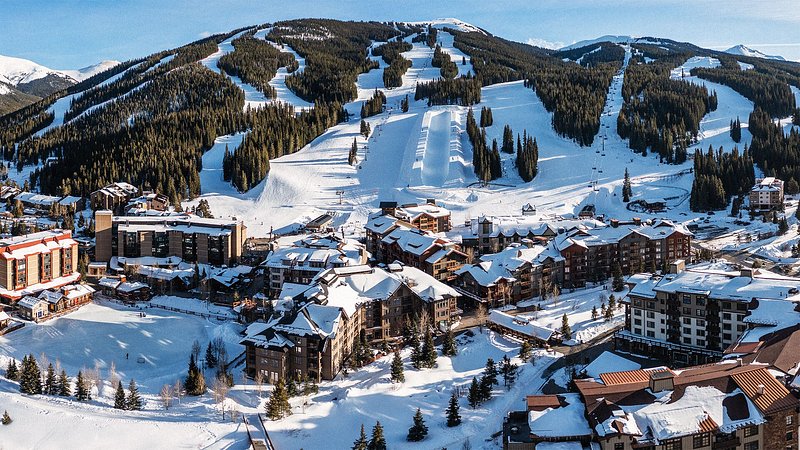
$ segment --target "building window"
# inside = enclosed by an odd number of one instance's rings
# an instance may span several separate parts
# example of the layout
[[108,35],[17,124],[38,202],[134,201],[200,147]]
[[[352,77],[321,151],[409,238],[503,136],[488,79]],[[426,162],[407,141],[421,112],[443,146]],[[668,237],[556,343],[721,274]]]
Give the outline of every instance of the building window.
[[785,421],[787,426],[789,426],[793,424],[793,416],[791,415],[788,416],[787,415]]
[[749,442],[744,444],[744,450],[758,450],[759,448],[758,441],[753,441],[755,442]]
[[624,443],[615,443],[614,446],[614,450],[624,450]]
[[792,441],[793,439],[793,433],[792,431],[788,431],[787,433],[786,431],[786,441]]
[[26,260],[25,258],[22,259],[15,259],[15,268],[16,274],[15,278],[17,287],[25,287],[27,279]]
[[749,426],[744,429],[744,437],[749,437],[757,435],[759,431],[758,426]]
[[224,264],[223,240],[223,236],[208,236],[208,260],[210,264],[215,265],[220,265]]
[[153,236],[152,247],[152,255],[155,257],[167,257],[169,254],[169,240],[167,232],[154,232]]
[[52,278],[51,263],[51,253],[47,252],[49,253],[44,253],[40,254],[40,278],[42,282],[48,281]]
[[680,439],[673,439],[675,440],[671,440],[664,443],[664,450],[682,450],[682,440]]
[[710,446],[710,434],[708,433],[699,435],[693,436],[693,448],[697,449]]

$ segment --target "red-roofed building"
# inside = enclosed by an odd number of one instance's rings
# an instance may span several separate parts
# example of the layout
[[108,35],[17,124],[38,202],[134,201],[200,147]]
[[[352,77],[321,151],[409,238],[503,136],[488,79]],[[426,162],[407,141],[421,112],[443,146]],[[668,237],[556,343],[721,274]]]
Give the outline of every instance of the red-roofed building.
[[55,289],[77,281],[81,276],[77,273],[78,243],[73,239],[70,231],[56,229],[0,240],[0,297],[8,301],[16,301],[24,296],[38,293],[47,289]]

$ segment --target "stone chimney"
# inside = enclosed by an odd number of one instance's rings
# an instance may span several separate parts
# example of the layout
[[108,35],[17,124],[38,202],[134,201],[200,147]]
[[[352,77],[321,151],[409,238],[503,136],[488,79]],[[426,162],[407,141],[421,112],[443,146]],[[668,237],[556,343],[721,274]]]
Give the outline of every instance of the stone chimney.
[[681,259],[671,262],[669,268],[669,273],[672,274],[677,274],[682,273],[685,269],[685,260]]

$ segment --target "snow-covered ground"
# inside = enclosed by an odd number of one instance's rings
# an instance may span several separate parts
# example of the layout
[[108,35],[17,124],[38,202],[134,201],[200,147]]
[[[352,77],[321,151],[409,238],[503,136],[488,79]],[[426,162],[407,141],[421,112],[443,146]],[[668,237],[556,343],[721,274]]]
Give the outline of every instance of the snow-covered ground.
[[[521,302],[522,305],[537,305],[543,310],[521,314],[532,319],[535,324],[553,330],[561,330],[563,315],[566,313],[572,334],[572,339],[564,341],[566,345],[573,345],[590,341],[599,335],[623,324],[624,324],[624,310],[617,301],[612,316],[608,321],[604,318],[601,310],[604,302],[607,307],[611,294],[618,300],[625,296],[625,292],[613,292],[607,284],[585,289],[580,289],[573,292],[565,291],[555,300],[551,299],[544,300],[536,298]],[[592,319],[592,308],[596,308],[598,319]]]
[[[196,339],[204,350],[209,341],[218,337],[223,338],[230,360],[244,351],[238,343],[241,325],[151,308],[129,308],[112,303],[101,302],[86,305],[73,313],[39,324],[28,323],[21,329],[0,337],[0,366],[4,369],[10,356],[19,362],[25,355],[33,354],[40,364],[46,361],[64,369],[72,378],[80,371],[99,369],[101,384],[93,390],[93,400],[85,403],[74,402],[72,398],[45,396],[30,397],[19,394],[17,385],[0,377],[0,406],[9,412],[14,422],[3,429],[0,447],[56,449],[71,448],[246,448],[246,434],[241,424],[222,420],[209,394],[197,398],[185,397],[165,412],[157,397],[163,385],[171,385],[185,376],[192,344]],[[135,379],[144,400],[144,412],[119,411],[112,408],[114,392],[110,382],[110,368],[113,364],[125,387],[131,379]],[[206,375],[210,385],[214,370],[209,370]]]
[[[502,421],[507,411],[524,409],[524,396],[537,392],[543,382],[541,373],[558,355],[538,351],[535,365],[518,360],[519,345],[485,329],[482,333],[475,331],[474,335],[459,337],[459,353],[455,358],[439,357],[435,369],[414,370],[409,362],[410,350],[403,351],[405,383],[393,385],[390,381],[391,354],[350,375],[320,384],[320,393],[310,398],[309,406],[302,408],[302,398],[293,400],[294,414],[286,419],[265,424],[277,448],[350,448],[363,423],[368,434],[377,420],[384,428],[389,449],[407,447],[406,435],[414,413],[419,407],[429,428],[428,437],[414,446],[421,448],[460,448],[465,441],[470,441],[473,449],[502,447],[498,440],[486,441],[490,435],[502,429]],[[492,399],[476,409],[470,409],[466,399],[466,392],[473,377],[480,378],[488,358],[493,358],[496,363],[502,360],[504,354],[520,365],[517,381],[509,391],[502,386],[502,377],[498,377],[501,386],[495,387]],[[460,388],[462,395],[459,400],[462,425],[452,428],[447,428],[445,410],[454,388]]]

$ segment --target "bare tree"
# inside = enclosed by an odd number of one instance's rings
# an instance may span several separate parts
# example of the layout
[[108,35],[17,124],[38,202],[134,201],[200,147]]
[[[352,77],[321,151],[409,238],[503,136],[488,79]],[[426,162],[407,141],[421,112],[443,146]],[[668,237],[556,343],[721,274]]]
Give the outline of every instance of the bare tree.
[[169,409],[172,403],[173,392],[172,387],[168,384],[164,384],[160,392],[160,396],[161,402],[165,410]]
[[103,395],[104,386],[101,379],[101,369],[99,361],[95,361],[95,365],[93,371],[93,375],[95,378],[94,382],[97,388],[99,398]]
[[194,357],[195,361],[199,361],[199,356],[201,351],[201,347],[199,342],[195,340],[192,345],[192,347],[191,352]]
[[230,388],[225,380],[220,377],[215,377],[214,382],[212,387],[214,400],[218,405],[221,411],[223,421],[225,418],[225,403]]
[[419,318],[420,328],[419,326],[420,332],[424,333],[427,328],[430,324],[430,317],[427,308],[423,306],[422,310],[420,311]]
[[263,371],[259,370],[257,370],[255,376],[254,375],[254,380],[257,390],[259,397],[261,396],[262,388],[262,387],[264,383],[264,375]]
[[92,387],[98,386],[98,396],[100,396],[99,379],[99,374],[96,368],[88,369],[84,367],[82,371],[84,383],[88,391],[91,391]]
[[557,305],[559,301],[560,295],[560,291],[557,285],[553,284],[551,287],[550,293],[550,297],[552,300],[554,305]]
[[487,313],[485,305],[483,303],[479,303],[477,307],[475,317],[481,333],[483,332],[483,327],[486,322],[487,318]]
[[109,368],[108,373],[108,377],[107,381],[111,387],[117,386],[120,380],[120,377],[116,370],[116,367],[114,362],[112,361]]
[[178,378],[175,383],[173,387],[174,394],[178,399],[180,404],[183,394],[183,388],[182,379]]

